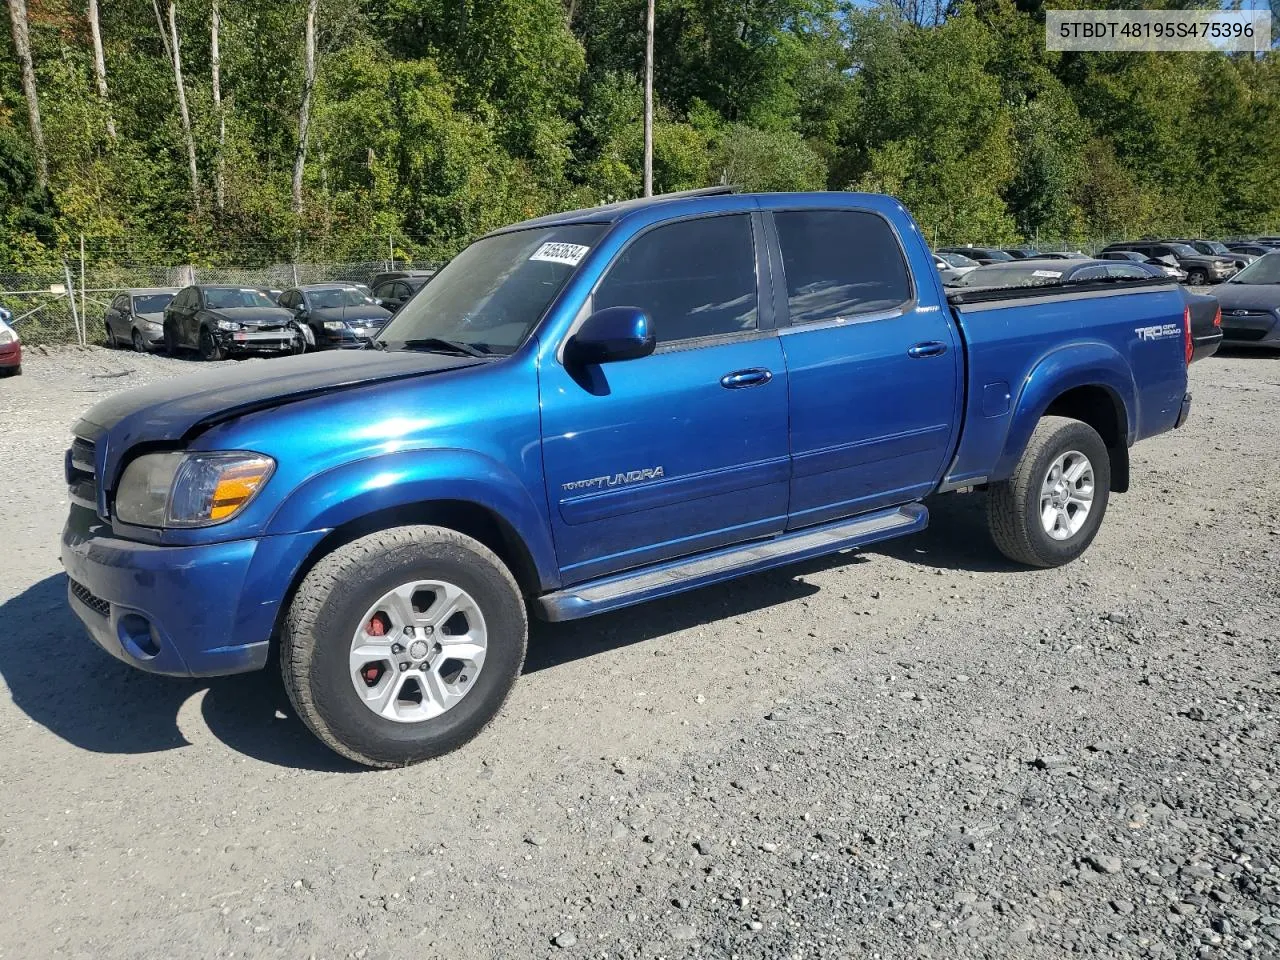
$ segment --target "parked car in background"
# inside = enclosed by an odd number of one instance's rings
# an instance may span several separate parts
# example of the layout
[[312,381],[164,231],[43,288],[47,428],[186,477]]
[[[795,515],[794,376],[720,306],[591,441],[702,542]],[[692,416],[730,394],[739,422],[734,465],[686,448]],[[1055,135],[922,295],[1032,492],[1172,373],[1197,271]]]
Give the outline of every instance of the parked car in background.
[[1151,281],[1151,273],[1138,264],[1087,259],[1069,261],[1043,258],[985,265],[971,271],[954,285],[959,288],[1008,288],[1075,283],[1090,281]]
[[1280,236],[1260,236],[1256,238],[1255,242],[1265,245],[1271,246],[1280,247]]
[[1039,259],[1042,255],[1035,247],[1029,246],[1016,246],[1018,247],[1004,248],[1004,252],[1015,260],[1032,259]]
[[225,285],[194,285],[181,289],[164,310],[163,334],[166,350],[172,354],[181,349],[197,349],[204,360],[217,361],[231,355],[288,353],[300,350],[302,343],[291,312],[283,308],[260,289]]
[[438,271],[433,268],[425,268],[423,269],[396,269],[375,273],[370,280],[369,286],[376,289],[380,285],[390,280],[410,279],[426,281],[431,279]]
[[1184,243],[1200,253],[1206,255],[1225,257],[1235,260],[1237,268],[1242,269],[1255,259],[1254,255],[1231,250],[1226,244],[1217,241],[1202,239],[1192,239],[1188,240],[1173,240],[1168,242]]
[[1186,282],[1193,285],[1202,285],[1220,282],[1235,274],[1238,270],[1237,259],[1209,254],[1203,254],[1185,243],[1145,240],[1111,244],[1104,249],[1103,253],[1126,250],[1138,252],[1152,259],[1172,259],[1187,275]]
[[9,376],[22,374],[22,351],[20,338],[9,322],[12,318],[12,314],[5,308],[0,308],[0,376]]
[[1187,279],[1186,273],[1174,262],[1170,262],[1173,258],[1162,259],[1150,257],[1142,253],[1130,250],[1108,250],[1098,254],[1098,259],[1139,263],[1150,267],[1159,274],[1181,282]]
[[280,305],[290,311],[304,333],[308,346],[318,349],[363,347],[371,337],[376,336],[392,312],[380,306],[354,285],[332,283],[304,285],[286,290],[279,299]]
[[1280,252],[1280,245],[1274,246],[1254,241],[1236,241],[1225,244],[1231,252],[1248,254],[1259,257],[1276,252]]
[[264,294],[265,294],[274,302],[278,302],[283,292],[283,289],[271,288],[260,288]]
[[1081,251],[1053,251],[1051,252],[1041,252],[1038,256],[1039,259],[1055,259],[1068,260],[1091,259],[1089,255]]
[[944,284],[951,284],[966,274],[979,266],[977,262],[962,254],[950,253],[944,254],[935,252],[933,256],[935,266]]
[[1214,293],[1222,309],[1222,328],[1224,342],[1232,346],[1251,347],[1280,348],[1280,252],[1264,255],[1225,283],[1215,288]]
[[408,277],[386,280],[374,286],[372,292],[375,303],[394,313],[399,310],[409,298],[428,282],[430,277]]
[[956,253],[961,254],[975,261],[981,265],[997,262],[1007,262],[1015,259],[1004,251],[996,248],[978,247],[939,247],[937,253]]
[[174,288],[133,288],[117,294],[109,303],[104,314],[104,323],[107,346],[131,345],[135,351],[146,352],[162,347],[164,343],[164,311],[178,291]]

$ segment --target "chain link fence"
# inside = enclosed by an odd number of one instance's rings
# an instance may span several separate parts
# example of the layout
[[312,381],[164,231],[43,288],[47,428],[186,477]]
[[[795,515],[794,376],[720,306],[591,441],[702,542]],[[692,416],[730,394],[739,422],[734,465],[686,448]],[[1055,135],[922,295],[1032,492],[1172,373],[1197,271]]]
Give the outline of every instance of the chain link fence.
[[78,263],[30,270],[0,272],[0,305],[13,314],[10,321],[26,345],[46,345],[103,343],[105,335],[104,312],[115,295],[126,290],[144,288],[179,288],[193,284],[227,284],[269,290],[282,290],[296,285],[334,281],[368,284],[376,273],[406,267],[405,261],[384,260],[355,263],[312,263],[280,264],[262,267],[132,266],[86,265],[82,273]]

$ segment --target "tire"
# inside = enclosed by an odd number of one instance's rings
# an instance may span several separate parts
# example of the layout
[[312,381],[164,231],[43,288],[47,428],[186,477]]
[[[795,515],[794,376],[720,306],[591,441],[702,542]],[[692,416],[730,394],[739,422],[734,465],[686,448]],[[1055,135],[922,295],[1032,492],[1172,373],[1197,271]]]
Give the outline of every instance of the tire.
[[[1070,562],[1084,552],[1095,537],[1105,515],[1110,489],[1110,462],[1107,448],[1096,431],[1084,422],[1064,417],[1047,416],[1039,422],[1010,479],[992,485],[988,493],[988,525],[995,545],[1009,559],[1032,567],[1049,568]],[[1060,512],[1054,521],[1057,537],[1047,529],[1042,504],[1051,472],[1061,459],[1072,454],[1083,457],[1092,473],[1091,500],[1077,530],[1069,530],[1079,516],[1079,503],[1066,524]],[[1078,466],[1079,460],[1068,458],[1068,466]],[[1051,510],[1058,501],[1051,499],[1048,505]],[[1084,494],[1083,484],[1076,494]]]
[[1187,284],[1193,286],[1202,286],[1207,284],[1207,277],[1204,271],[1200,269],[1191,269],[1187,275]]
[[[499,558],[478,541],[450,529],[431,526],[405,526],[373,533],[347,544],[321,559],[304,578],[288,611],[282,632],[280,656],[284,686],[301,719],[321,741],[339,754],[364,766],[390,768],[418,762],[450,752],[474,738],[497,714],[522,669],[529,627],[524,602],[514,578]],[[357,661],[351,657],[354,647],[368,638],[365,619],[390,593],[421,580],[441,581],[462,590],[480,612],[486,645],[482,666],[475,668],[472,683],[455,703],[433,716],[404,723],[365,703],[356,685]],[[386,662],[388,684],[410,676]],[[397,694],[387,700],[393,709],[414,707]],[[404,637],[393,623],[386,628],[388,637]],[[442,637],[452,615],[439,623]],[[467,633],[475,628],[467,615]],[[437,664],[441,672],[450,661]]]
[[200,354],[202,359],[209,362],[216,362],[225,359],[226,351],[215,341],[209,328],[203,327],[200,332],[198,341]]
[[133,329],[131,338],[133,350],[138,353],[146,353],[147,349],[145,343],[139,330]]

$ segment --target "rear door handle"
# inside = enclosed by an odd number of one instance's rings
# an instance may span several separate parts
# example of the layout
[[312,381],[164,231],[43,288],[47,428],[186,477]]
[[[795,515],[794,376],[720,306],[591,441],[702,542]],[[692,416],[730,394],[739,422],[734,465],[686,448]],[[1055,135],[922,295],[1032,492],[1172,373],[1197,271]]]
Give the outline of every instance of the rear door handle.
[[947,344],[940,341],[926,341],[914,345],[909,348],[907,352],[911,358],[923,358],[941,356],[947,351]]
[[720,378],[720,384],[727,389],[735,389],[765,384],[772,380],[772,372],[764,368],[750,368],[729,373]]

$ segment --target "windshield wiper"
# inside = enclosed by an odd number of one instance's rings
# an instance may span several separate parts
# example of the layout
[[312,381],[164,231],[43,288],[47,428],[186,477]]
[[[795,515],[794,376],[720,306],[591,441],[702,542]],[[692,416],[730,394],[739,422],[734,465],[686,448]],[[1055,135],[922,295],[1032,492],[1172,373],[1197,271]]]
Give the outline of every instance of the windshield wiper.
[[467,356],[480,358],[486,356],[488,352],[470,344],[434,337],[409,339],[403,342],[403,348],[408,350],[443,351],[449,351]]

